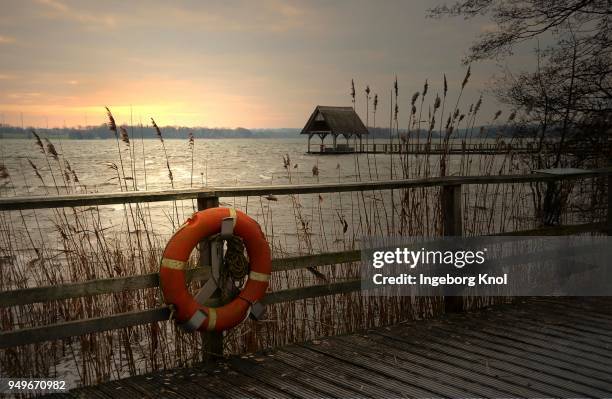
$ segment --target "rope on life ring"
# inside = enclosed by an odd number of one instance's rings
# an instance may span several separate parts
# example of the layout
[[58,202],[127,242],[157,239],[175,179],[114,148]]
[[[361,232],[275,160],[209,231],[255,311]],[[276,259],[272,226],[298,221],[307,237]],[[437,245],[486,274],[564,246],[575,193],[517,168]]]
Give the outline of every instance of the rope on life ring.
[[249,262],[244,253],[244,244],[241,238],[236,236],[232,236],[226,239],[227,246],[227,250],[224,257],[223,267],[227,272],[230,278],[238,282],[248,275],[249,269]]

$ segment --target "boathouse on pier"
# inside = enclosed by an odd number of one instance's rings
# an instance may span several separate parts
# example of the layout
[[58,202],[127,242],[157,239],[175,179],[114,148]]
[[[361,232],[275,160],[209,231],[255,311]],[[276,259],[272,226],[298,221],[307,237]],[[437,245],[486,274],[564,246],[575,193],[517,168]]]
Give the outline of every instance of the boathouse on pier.
[[[308,153],[338,153],[355,152],[358,139],[358,147],[357,152],[362,152],[362,137],[368,134],[368,130],[352,107],[324,106],[319,105],[315,109],[301,132],[302,135],[308,135]],[[319,146],[315,151],[311,151],[311,138],[316,135],[321,139]],[[332,136],[332,143],[326,144],[324,139],[328,136]],[[338,136],[343,136],[347,143],[338,143]],[[353,147],[349,140],[353,137]]]

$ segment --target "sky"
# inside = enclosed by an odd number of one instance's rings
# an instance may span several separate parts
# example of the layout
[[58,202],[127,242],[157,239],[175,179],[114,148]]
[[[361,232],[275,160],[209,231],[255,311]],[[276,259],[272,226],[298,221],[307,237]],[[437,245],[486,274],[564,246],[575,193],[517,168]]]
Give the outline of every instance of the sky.
[[[380,96],[376,125],[389,125],[389,99],[396,74],[399,86],[400,125],[406,124],[410,98],[415,91],[422,91],[424,80],[429,79],[429,101],[442,89],[443,73],[448,76],[450,101],[455,102],[466,70],[461,60],[477,36],[494,28],[486,17],[466,21],[461,18],[427,19],[427,8],[441,2],[424,0],[338,1],[245,0],[205,1],[135,1],[0,0],[0,122],[20,126],[49,127],[96,125],[106,122],[105,106],[110,107],[118,123],[147,123],[153,116],[159,125],[264,128],[302,127],[316,105],[351,105],[350,82],[354,78],[357,94],[356,107],[365,123],[366,115],[365,85]],[[503,68],[518,68],[534,60],[529,50],[516,53],[511,60],[481,62],[472,65],[472,77],[462,97],[465,109],[485,90],[482,116],[487,121],[500,106],[486,91],[493,76]]]

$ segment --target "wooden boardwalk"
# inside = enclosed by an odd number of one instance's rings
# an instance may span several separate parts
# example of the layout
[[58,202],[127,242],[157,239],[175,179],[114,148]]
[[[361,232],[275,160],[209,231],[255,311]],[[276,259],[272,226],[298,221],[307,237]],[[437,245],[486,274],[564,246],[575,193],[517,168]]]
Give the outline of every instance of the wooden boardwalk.
[[126,398],[262,397],[266,398],[361,397],[443,397],[459,398],[488,397],[612,397],[612,298],[533,298],[519,300],[516,304],[499,306],[472,313],[456,314],[433,320],[410,322],[357,334],[327,338],[250,355],[232,357],[215,366],[173,370],[135,377],[73,391],[63,397]]

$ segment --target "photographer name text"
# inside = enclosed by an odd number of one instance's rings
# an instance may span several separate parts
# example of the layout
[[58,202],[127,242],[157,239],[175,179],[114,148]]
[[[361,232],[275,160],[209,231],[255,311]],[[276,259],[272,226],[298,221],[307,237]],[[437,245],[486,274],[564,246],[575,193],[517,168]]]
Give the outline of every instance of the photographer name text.
[[422,274],[414,275],[405,273],[395,276],[385,276],[379,273],[373,275],[373,282],[377,285],[427,285],[435,287],[447,285],[460,285],[472,287],[479,285],[508,285],[508,276],[505,274],[498,276],[494,276],[484,273],[473,276],[452,276],[448,274],[445,276],[429,276]]

